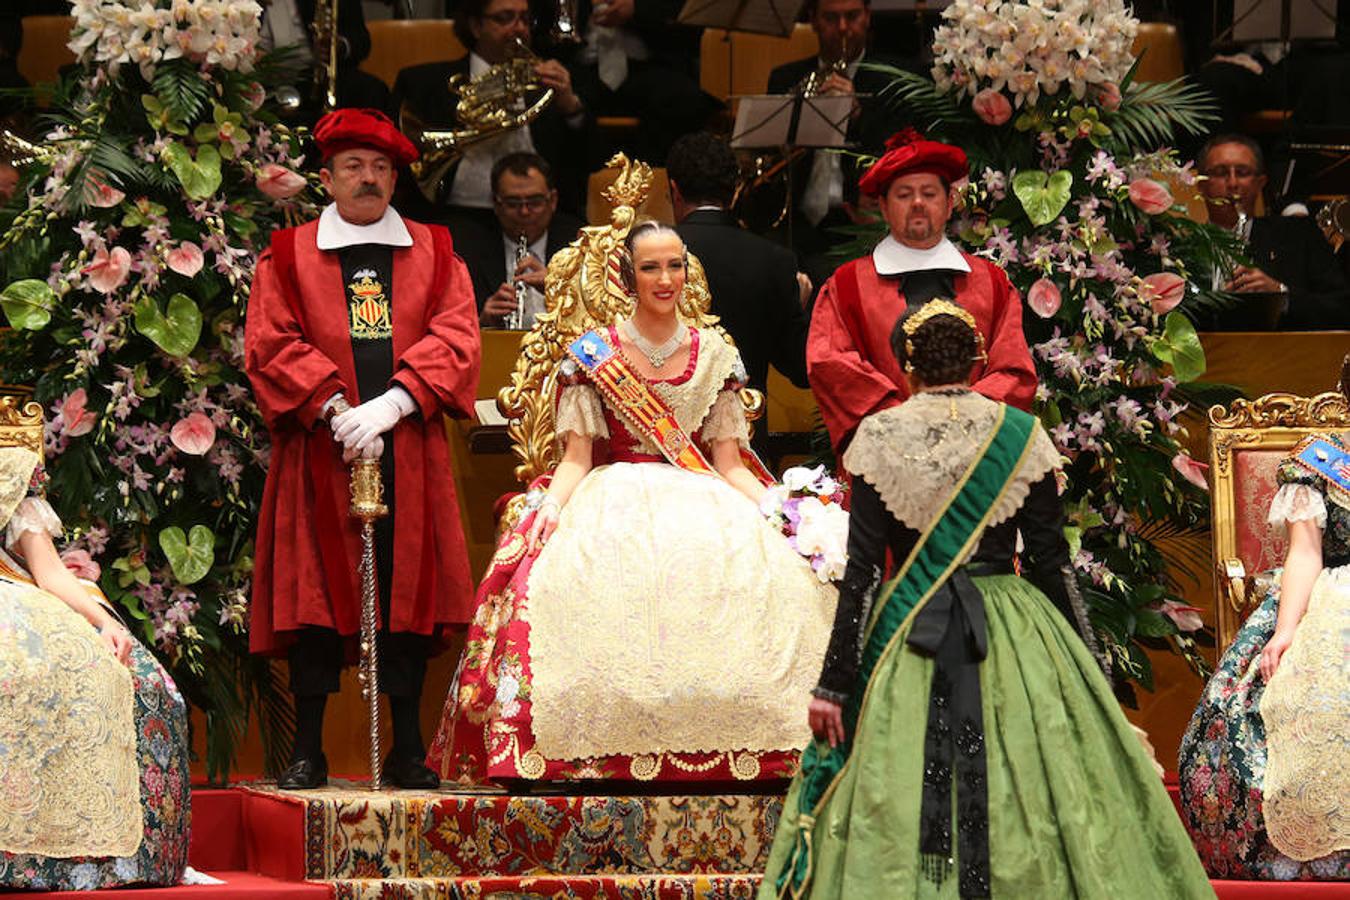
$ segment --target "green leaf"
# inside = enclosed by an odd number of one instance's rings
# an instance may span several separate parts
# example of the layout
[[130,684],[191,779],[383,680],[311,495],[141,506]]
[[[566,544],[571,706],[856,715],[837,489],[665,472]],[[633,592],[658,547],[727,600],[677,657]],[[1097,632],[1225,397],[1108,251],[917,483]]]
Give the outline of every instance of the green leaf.
[[186,536],[181,528],[174,526],[163,529],[158,536],[159,545],[169,562],[175,577],[181,583],[187,585],[195,583],[205,577],[213,564],[215,536],[209,528],[199,524],[192,527]]
[[222,180],[221,159],[218,151],[211,144],[198,147],[195,161],[188,147],[174,140],[166,146],[163,152],[166,161],[189,197],[196,200],[210,199],[220,186]]
[[1194,326],[1186,316],[1176,311],[1167,314],[1163,335],[1153,343],[1151,350],[1159,360],[1172,366],[1174,375],[1179,382],[1188,382],[1199,378],[1206,370],[1206,361],[1204,351]]
[[1018,172],[1012,180],[1013,190],[1033,225],[1042,226],[1052,222],[1069,202],[1073,180],[1072,173],[1066,170],[1057,171],[1050,175],[1038,170]]
[[201,335],[202,321],[200,310],[192,299],[181,293],[176,293],[168,300],[167,315],[159,309],[157,301],[153,297],[145,296],[136,302],[134,323],[137,330],[152,341],[169,355],[180,358],[187,356],[196,346]]
[[51,317],[51,311],[55,304],[55,293],[45,281],[37,279],[23,279],[12,283],[0,293],[0,305],[12,328],[40,331],[47,325]]
[[197,126],[193,131],[193,139],[200,144],[210,143],[216,141],[218,137],[218,130],[213,124],[203,123]]
[[1136,612],[1136,633],[1145,637],[1166,637],[1177,633],[1177,629],[1170,619],[1163,614],[1151,609],[1141,609]]

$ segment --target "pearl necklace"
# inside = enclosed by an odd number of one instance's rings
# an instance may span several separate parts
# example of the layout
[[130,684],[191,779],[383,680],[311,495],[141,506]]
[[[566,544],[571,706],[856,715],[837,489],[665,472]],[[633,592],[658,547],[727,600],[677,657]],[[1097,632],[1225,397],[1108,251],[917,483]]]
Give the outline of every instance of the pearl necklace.
[[673,335],[659,346],[654,344],[640,333],[630,318],[622,322],[620,326],[623,333],[644,355],[654,369],[660,369],[679,348],[683,342],[686,330],[678,324]]

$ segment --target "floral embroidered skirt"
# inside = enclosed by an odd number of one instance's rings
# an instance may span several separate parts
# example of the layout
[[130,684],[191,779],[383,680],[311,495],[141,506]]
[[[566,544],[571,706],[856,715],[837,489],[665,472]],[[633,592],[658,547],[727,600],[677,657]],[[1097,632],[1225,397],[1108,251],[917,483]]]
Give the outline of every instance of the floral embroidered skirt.
[[[1262,715],[1267,692],[1259,671],[1260,655],[1275,629],[1279,598],[1277,585],[1247,619],[1205,689],[1182,742],[1179,763],[1183,814],[1205,866],[1215,877],[1260,880],[1350,880],[1350,851],[1342,850],[1309,860],[1297,861],[1276,848],[1267,831],[1263,805],[1268,759],[1267,724]],[[1338,733],[1314,727],[1316,741],[1339,740],[1344,754],[1348,704],[1343,638],[1332,631],[1318,639],[1304,626],[1328,615],[1344,617],[1350,608],[1346,598],[1348,567],[1341,567],[1339,580],[1324,573],[1314,591],[1307,614],[1281,664],[1274,683],[1299,675],[1302,656],[1309,662],[1328,651],[1341,662],[1311,680],[1303,672],[1296,681],[1338,691]],[[1347,776],[1344,770],[1332,774],[1332,780],[1294,776],[1293,785],[1306,780],[1323,798],[1345,802]],[[1296,714],[1301,705],[1313,716],[1331,700],[1305,704],[1286,694],[1278,707]],[[1298,727],[1292,719],[1285,730],[1296,743]]]
[[558,529],[536,558],[523,553],[530,516],[504,539],[482,584],[463,659],[427,762],[447,779],[467,783],[491,779],[741,780],[791,777],[809,733],[805,711],[819,674],[837,599],[833,586],[820,583],[808,564],[763,518],[755,504],[720,479],[685,471],[663,463],[622,463],[596,468],[580,483],[561,515]]
[[[54,597],[30,586],[17,590],[7,581],[0,595],[0,702],[28,704],[27,708],[11,710],[37,729],[50,720],[53,729],[65,728],[77,719],[83,733],[93,729],[95,742],[121,744],[117,752],[129,754],[132,828],[127,855],[44,855],[34,852],[10,852],[0,849],[0,886],[44,890],[89,890],[138,884],[169,885],[180,883],[186,866],[190,815],[190,787],[186,706],[175,684],[149,651],[134,643],[129,671],[131,684],[129,721],[114,710],[101,709],[97,702],[76,702],[77,708],[63,708],[51,686],[54,674],[66,678],[84,675],[114,678],[123,674],[88,623]],[[6,759],[6,747],[0,747],[0,818],[24,815],[26,805],[41,804],[44,763]],[[104,785],[93,784],[73,815],[53,815],[40,818],[80,828],[114,796]],[[66,834],[28,834],[20,827],[6,827],[5,833],[23,835],[26,848],[47,841],[50,846],[67,846]],[[15,775],[38,780],[24,796],[5,794],[16,789]],[[41,758],[61,759],[59,741],[51,743]],[[79,671],[70,670],[70,658],[89,662]],[[119,736],[114,729],[134,727],[134,735]],[[35,677],[47,684],[25,684]]]
[[[979,666],[987,774],[990,895],[994,900],[1027,898],[1141,900],[1211,898],[1215,895],[1151,760],[1125,718],[1097,664],[1071,626],[1038,589],[1014,575],[974,578],[986,602],[988,654]],[[871,676],[849,761],[825,794],[812,819],[798,816],[799,778],[790,788],[759,894],[760,900],[794,897],[790,883],[776,884],[803,843],[810,849],[809,873],[802,896],[815,900],[958,898],[960,859],[945,878],[934,880],[920,847],[926,728],[934,661],[907,646],[912,617],[898,631]],[[797,841],[803,829],[810,829],[810,841]],[[953,857],[959,857],[959,841],[952,842]]]

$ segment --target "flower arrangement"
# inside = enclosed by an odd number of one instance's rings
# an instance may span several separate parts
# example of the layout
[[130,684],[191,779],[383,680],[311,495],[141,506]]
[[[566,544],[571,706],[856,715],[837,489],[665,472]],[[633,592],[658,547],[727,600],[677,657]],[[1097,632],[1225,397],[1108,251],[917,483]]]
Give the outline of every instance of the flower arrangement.
[[1194,645],[1200,618],[1180,600],[1177,574],[1189,571],[1188,560],[1202,554],[1208,509],[1203,474],[1181,448],[1182,414],[1192,403],[1221,400],[1220,392],[1201,383],[1206,360],[1190,316],[1227,302],[1209,290],[1211,269],[1230,266],[1239,249],[1221,230],[1186,219],[1173,193],[1193,185],[1197,176],[1165,146],[1177,129],[1200,134],[1207,120],[1207,99],[1182,83],[1134,84],[1128,52],[1138,25],[1117,0],[1089,4],[1075,0],[957,0],[943,12],[932,80],[891,68],[891,95],[934,135],[965,148],[973,165],[952,225],[962,244],[1002,266],[1026,302],[1024,325],[1040,380],[1035,409],[1067,461],[1064,496],[1070,547],[1094,619],[1119,675],[1152,689],[1152,674],[1145,647],[1180,651],[1198,672],[1205,666]]
[[824,464],[813,468],[791,467],[784,472],[782,482],[769,488],[760,502],[760,511],[772,525],[784,534],[794,549],[809,561],[821,583],[842,579],[847,560],[848,513],[843,507],[845,492],[843,484],[828,474]]
[[262,8],[255,0],[141,0],[135,3],[109,2],[105,0],[72,0],[72,13],[75,20],[68,46],[83,64],[103,64],[114,78],[123,64],[136,64],[146,82],[153,80],[156,64],[178,59],[246,73],[251,71],[259,36]]
[[[274,65],[252,60],[258,7],[251,2],[194,0],[127,5],[111,0],[83,0],[75,5],[82,71],[62,85],[33,163],[23,169],[25,192],[0,217],[0,306],[11,328],[0,339],[0,379],[33,387],[33,397],[47,409],[45,447],[51,499],[75,537],[65,553],[124,610],[194,704],[207,714],[207,774],[227,774],[251,713],[260,714],[270,765],[283,762],[291,709],[267,662],[248,656],[246,635],[253,538],[268,455],[266,435],[243,373],[243,312],[255,263],[273,228],[316,212],[302,170],[301,135],[281,124],[263,105],[265,77],[285,77]],[[138,42],[159,48],[147,57],[131,52]],[[225,41],[228,59],[211,55]]]

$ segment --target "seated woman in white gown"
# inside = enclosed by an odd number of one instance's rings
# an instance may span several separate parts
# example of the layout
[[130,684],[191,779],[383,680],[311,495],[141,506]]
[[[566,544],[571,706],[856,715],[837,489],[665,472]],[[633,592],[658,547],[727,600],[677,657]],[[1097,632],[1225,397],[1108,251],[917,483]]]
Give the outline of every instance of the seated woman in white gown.
[[717,330],[691,327],[680,320],[687,263],[684,244],[671,228],[647,222],[629,232],[622,275],[637,302],[631,317],[575,340],[560,371],[555,430],[565,449],[540,504],[504,538],[483,582],[460,669],[426,763],[447,779],[465,783],[496,779],[723,780],[790,777],[810,731],[800,711],[822,661],[837,595],[757,509],[766,486],[742,461],[750,430],[737,390],[744,378],[739,356]]

